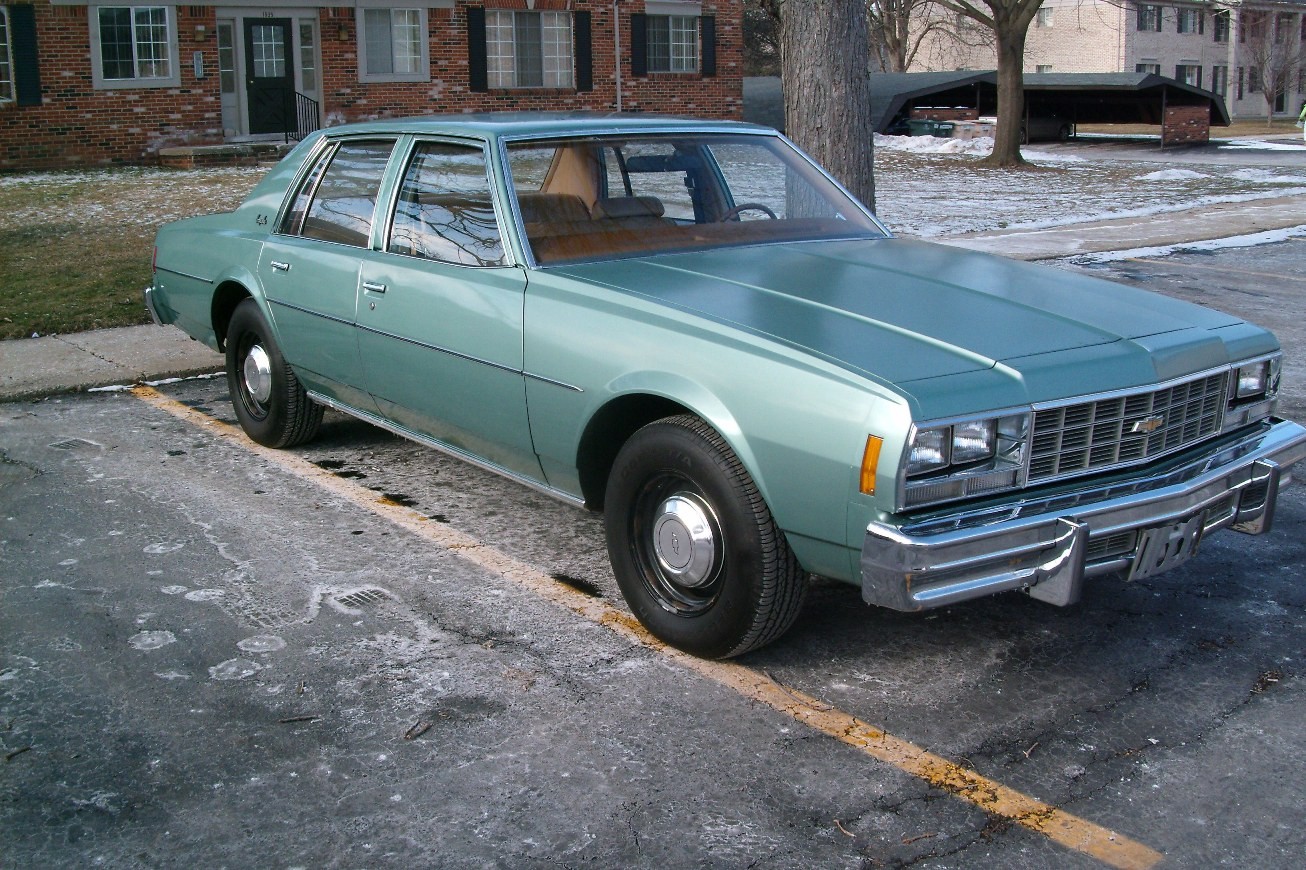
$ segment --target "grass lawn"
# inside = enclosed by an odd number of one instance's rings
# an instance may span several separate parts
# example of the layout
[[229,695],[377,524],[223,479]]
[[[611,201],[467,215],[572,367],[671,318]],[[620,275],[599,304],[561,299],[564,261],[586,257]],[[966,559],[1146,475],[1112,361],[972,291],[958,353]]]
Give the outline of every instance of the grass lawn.
[[266,171],[260,168],[227,168],[207,170],[124,169],[0,176],[0,276],[4,276],[0,300],[0,340],[136,324],[148,322],[141,291],[150,281],[153,235],[159,224],[187,216],[234,208]]

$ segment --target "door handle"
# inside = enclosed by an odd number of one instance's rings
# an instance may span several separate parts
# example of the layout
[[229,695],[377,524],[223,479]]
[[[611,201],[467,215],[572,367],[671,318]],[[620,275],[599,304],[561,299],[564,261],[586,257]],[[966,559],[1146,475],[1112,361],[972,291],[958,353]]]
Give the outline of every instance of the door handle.
[[289,263],[274,261],[269,261],[269,264],[273,270],[283,272],[288,272],[291,267]]
[[387,288],[385,284],[364,281],[362,284],[364,291],[380,294],[384,294]]

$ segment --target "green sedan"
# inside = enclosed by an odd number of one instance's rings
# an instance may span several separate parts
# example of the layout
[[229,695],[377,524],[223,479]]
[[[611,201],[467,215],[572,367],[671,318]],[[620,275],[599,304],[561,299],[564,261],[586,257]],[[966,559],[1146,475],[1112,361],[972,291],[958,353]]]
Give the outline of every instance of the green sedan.
[[236,416],[252,440],[284,448],[312,439],[328,406],[604,515],[610,560],[631,610],[656,637],[699,656],[732,657],[776,640],[797,618],[811,574],[859,585],[868,603],[912,612],[1012,589],[1061,606],[1076,602],[1085,579],[1110,572],[1140,579],[1183,564],[1216,529],[1266,532],[1292,464],[1306,456],[1306,429],[1273,417],[1280,374],[1280,347],[1269,332],[1221,313],[1090,278],[891,236],[870,212],[776,131],[751,125],[642,116],[499,114],[405,119],[331,128],[302,141],[233,212],[170,223],[158,232],[149,311],[224,354]]

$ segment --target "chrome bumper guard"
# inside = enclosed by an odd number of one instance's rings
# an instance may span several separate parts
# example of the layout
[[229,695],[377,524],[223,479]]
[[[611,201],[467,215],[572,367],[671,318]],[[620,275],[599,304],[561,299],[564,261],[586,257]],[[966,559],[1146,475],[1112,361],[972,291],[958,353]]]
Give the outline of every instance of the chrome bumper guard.
[[151,318],[155,325],[165,325],[161,319],[157,310],[155,300],[153,296],[154,287],[151,285],[144,288],[144,303]]
[[1227,527],[1253,535],[1270,530],[1279,489],[1291,482],[1290,466],[1306,457],[1306,429],[1289,421],[1271,420],[1231,442],[1222,441],[1195,456],[1190,452],[1160,470],[1103,485],[1090,485],[1037,498],[1026,497],[896,525],[874,522],[868,527],[861,555],[863,597],[868,603],[904,611],[923,610],[1012,589],[1023,589],[1035,598],[1063,606],[1078,601],[1084,577],[1124,570],[1134,580],[1175,568],[1195,552],[1204,535]]

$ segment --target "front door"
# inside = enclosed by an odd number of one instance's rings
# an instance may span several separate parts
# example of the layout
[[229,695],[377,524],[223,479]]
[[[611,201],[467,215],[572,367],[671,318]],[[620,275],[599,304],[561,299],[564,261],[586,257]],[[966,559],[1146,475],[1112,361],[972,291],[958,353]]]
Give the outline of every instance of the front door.
[[247,73],[246,82],[249,128],[250,134],[281,133],[295,129],[295,86],[291,44],[291,19],[246,19],[244,23],[245,56]]

